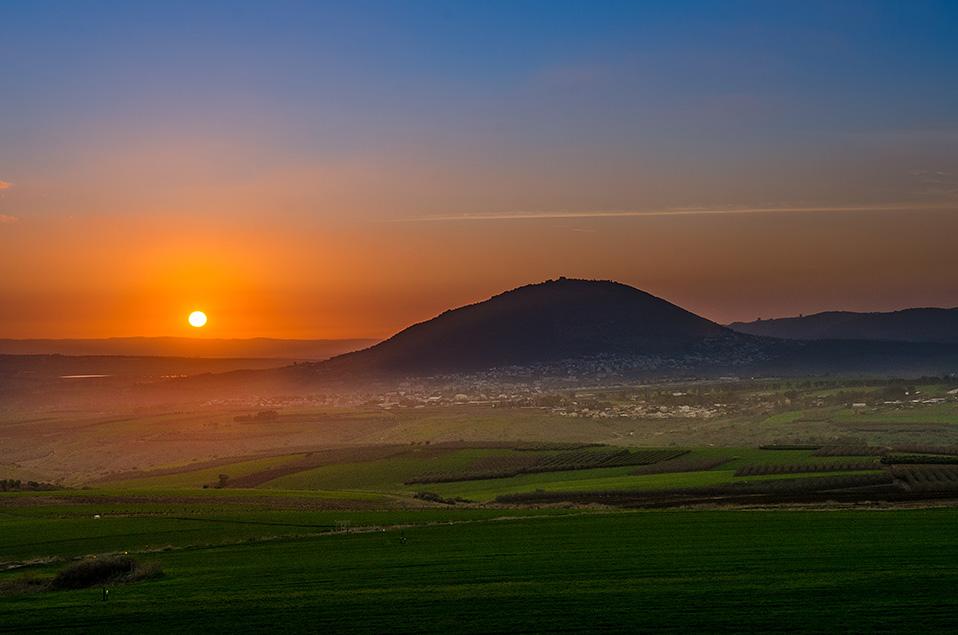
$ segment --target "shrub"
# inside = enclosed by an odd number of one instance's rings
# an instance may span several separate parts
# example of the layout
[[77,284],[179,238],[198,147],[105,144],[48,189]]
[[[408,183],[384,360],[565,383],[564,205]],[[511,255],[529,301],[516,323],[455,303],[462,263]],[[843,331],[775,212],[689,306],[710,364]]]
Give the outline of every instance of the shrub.
[[759,446],[760,449],[765,450],[781,450],[785,451],[790,450],[818,450],[823,446],[816,444],[799,444],[777,443],[767,444]]
[[871,461],[851,461],[840,463],[813,463],[791,464],[769,464],[747,465],[738,468],[734,476],[753,476],[783,474],[793,474],[823,472],[854,471],[865,471],[878,469],[882,466],[872,459]]
[[812,456],[822,457],[861,456],[881,456],[889,452],[887,447],[861,445],[860,446],[842,445],[837,445],[833,446],[824,446],[812,453]]
[[631,475],[639,475],[669,473],[691,472],[704,471],[710,470],[720,466],[732,460],[731,458],[723,457],[681,456],[666,461],[642,466],[630,472]]
[[443,497],[437,493],[425,491],[421,491],[414,494],[414,498],[421,500],[449,505],[454,505],[461,502],[470,502],[469,500],[461,497],[449,498]]
[[958,456],[958,446],[941,446],[914,445],[910,446],[894,446],[893,452],[912,454],[925,454]]
[[47,588],[48,581],[31,573],[27,573],[18,577],[2,581],[0,581],[0,596],[9,595],[16,595],[41,591]]
[[951,465],[958,464],[958,456],[953,455],[941,456],[914,454],[893,454],[882,457],[881,462],[885,464],[936,464]]
[[109,556],[111,557],[92,558],[72,563],[60,571],[50,583],[50,589],[78,589],[105,584],[130,582],[162,576],[162,568],[157,564],[153,563],[142,565],[129,556]]
[[44,482],[39,482],[30,480],[24,483],[19,479],[2,479],[0,482],[0,491],[19,491],[23,490],[46,491],[61,489],[61,487],[55,484]]

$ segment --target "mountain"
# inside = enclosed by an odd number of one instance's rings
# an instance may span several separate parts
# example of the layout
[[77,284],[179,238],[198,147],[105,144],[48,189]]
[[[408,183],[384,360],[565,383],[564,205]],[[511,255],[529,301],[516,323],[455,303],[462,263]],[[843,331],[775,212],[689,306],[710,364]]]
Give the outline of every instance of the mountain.
[[428,321],[416,324],[373,346],[327,359],[276,366],[277,359],[253,360],[35,356],[27,359],[0,355],[0,405],[41,403],[61,407],[116,405],[121,402],[132,407],[217,400],[286,399],[292,396],[364,395],[375,391],[403,389],[413,377],[447,387],[476,380],[483,385],[557,382],[562,385],[592,385],[625,380],[652,381],[673,378],[830,375],[886,377],[915,377],[958,373],[958,343],[890,341],[858,339],[791,340],[740,333],[696,315],[653,295],[620,283],[562,278],[511,290],[478,303],[450,310]]
[[520,287],[478,303],[450,310],[432,319],[409,327],[389,339],[367,349],[339,356],[320,365],[324,371],[406,373],[412,374],[461,372],[507,366],[524,366],[600,356],[677,355],[690,351],[707,339],[744,339],[726,328],[643,291],[617,282],[560,278],[555,280]]
[[0,339],[0,355],[136,356],[198,358],[227,358],[305,360],[323,360],[347,352],[367,347],[376,341],[368,339],[320,340],[298,340],[265,338],[231,339],[172,337],[119,337],[99,339]]
[[893,312],[875,313],[863,313],[839,311],[818,313],[806,316],[733,323],[728,327],[738,332],[753,335],[802,340],[846,339],[851,340],[878,340],[904,342],[958,343],[958,308],[913,308]]

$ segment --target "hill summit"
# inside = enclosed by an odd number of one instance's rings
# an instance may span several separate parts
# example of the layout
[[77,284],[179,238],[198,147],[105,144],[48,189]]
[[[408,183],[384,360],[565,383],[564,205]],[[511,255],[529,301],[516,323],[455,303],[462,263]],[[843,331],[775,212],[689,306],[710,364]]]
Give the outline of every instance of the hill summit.
[[560,278],[513,289],[481,302],[447,311],[432,319],[409,327],[390,338],[370,348],[336,357],[321,365],[330,370],[369,372],[434,373],[467,371],[506,366],[521,366],[609,354],[626,355],[675,354],[690,348],[706,339],[737,336],[726,328],[634,287],[611,281]]

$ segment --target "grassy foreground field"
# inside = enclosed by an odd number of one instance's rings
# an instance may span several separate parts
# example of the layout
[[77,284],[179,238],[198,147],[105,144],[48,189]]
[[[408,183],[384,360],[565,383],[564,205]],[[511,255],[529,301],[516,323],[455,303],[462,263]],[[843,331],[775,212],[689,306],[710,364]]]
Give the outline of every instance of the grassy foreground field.
[[[11,632],[46,629],[80,632],[258,631],[292,629],[330,632],[456,632],[698,630],[742,630],[945,631],[953,628],[958,602],[953,590],[958,581],[958,510],[572,512],[564,510],[429,509],[374,512],[263,511],[241,505],[233,509],[125,516],[94,521],[75,508],[9,507],[0,520],[0,559],[6,561],[58,556],[62,558],[123,548],[139,559],[159,563],[166,574],[162,578],[113,587],[109,601],[101,601],[101,590],[49,591],[0,597],[0,631]],[[0,582],[30,571],[45,576],[63,566],[60,561],[0,572]],[[352,532],[334,531],[350,519]]]

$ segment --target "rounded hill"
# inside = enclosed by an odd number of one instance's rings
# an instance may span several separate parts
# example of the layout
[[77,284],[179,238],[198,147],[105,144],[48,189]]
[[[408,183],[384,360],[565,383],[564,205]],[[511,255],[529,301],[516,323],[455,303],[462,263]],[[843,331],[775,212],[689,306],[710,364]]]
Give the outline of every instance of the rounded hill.
[[520,287],[478,303],[447,311],[433,319],[411,326],[373,347],[334,358],[321,365],[331,370],[417,373],[458,372],[505,366],[526,365],[609,354],[627,355],[668,354],[680,352],[708,338],[736,336],[726,328],[643,291],[618,282],[561,278]]

